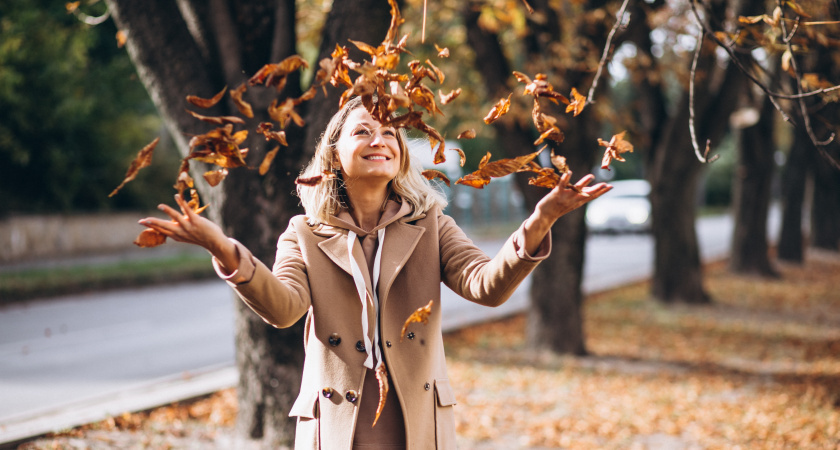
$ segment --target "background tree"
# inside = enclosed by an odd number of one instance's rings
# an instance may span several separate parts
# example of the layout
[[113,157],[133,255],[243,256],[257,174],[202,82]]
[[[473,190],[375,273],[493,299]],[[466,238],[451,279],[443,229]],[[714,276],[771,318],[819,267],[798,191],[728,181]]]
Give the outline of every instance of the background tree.
[[[170,130],[182,154],[187,156],[189,136],[206,132],[208,128],[185,112],[187,94],[208,98],[226,86],[233,88],[245,81],[263,65],[299,53],[298,29],[307,26],[321,29],[321,44],[313,63],[330,54],[337,43],[346,44],[348,38],[378,44],[383,38],[390,22],[389,7],[386,1],[335,2],[323,22],[323,26],[298,23],[296,1],[180,1],[158,0],[143,2],[107,0],[108,7],[119,29],[128,34],[127,48],[141,79]],[[293,181],[311,154],[327,120],[338,107],[338,95],[334,90],[328,98],[320,95],[298,109],[307,124],[301,128],[291,126],[286,130],[289,144],[275,160],[269,173],[262,177],[253,170],[233,170],[221,186],[213,189],[200,186],[202,198],[212,204],[210,215],[231,236],[239,240],[269,267],[273,262],[277,237],[293,215],[300,212]],[[268,326],[241,302],[236,302],[236,356],[240,377],[237,393],[240,407],[236,425],[241,436],[262,440],[267,445],[275,446],[292,440],[294,422],[286,416],[299,389],[303,358],[302,323],[282,331]],[[280,94],[268,89],[248,89],[247,99],[254,107],[255,117],[246,124],[251,130],[260,122],[269,120],[266,108],[274,98],[298,97],[303,91],[300,80],[292,77]],[[251,148],[246,161],[254,168],[270,148],[261,135],[253,133],[243,147]],[[232,103],[219,103],[210,111],[209,115],[233,115],[237,111]]]

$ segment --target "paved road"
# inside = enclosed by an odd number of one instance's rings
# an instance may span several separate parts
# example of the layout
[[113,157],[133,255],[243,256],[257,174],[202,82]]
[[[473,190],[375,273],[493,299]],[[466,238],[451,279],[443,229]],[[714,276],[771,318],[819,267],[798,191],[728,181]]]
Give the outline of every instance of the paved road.
[[[233,294],[220,279],[179,285],[79,295],[0,308],[0,443],[92,421],[133,409],[144,409],[235,385],[234,351]],[[592,292],[644,279],[650,275],[653,261],[653,243],[649,235],[594,236],[588,241],[583,291]],[[528,279],[507,303],[498,309],[481,307],[461,299],[444,287],[442,302],[445,330],[518,312],[527,306]],[[727,254],[732,223],[726,216],[701,219],[698,229],[704,260],[717,259]],[[476,241],[489,254],[494,254],[504,242],[499,241]]]

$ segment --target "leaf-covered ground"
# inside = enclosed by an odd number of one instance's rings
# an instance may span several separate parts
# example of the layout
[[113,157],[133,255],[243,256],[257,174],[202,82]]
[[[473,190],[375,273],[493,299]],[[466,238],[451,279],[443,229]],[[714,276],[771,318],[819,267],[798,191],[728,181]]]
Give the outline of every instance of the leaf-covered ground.
[[[644,283],[589,297],[585,304],[585,327],[589,357],[558,356],[528,350],[525,343],[526,321],[520,316],[459,331],[445,337],[450,373],[458,398],[456,413],[460,449],[592,448],[685,449],[728,448],[840,448],[840,288],[840,257],[811,251],[806,266],[778,265],[782,277],[775,280],[733,276],[722,263],[708,268],[706,285],[715,302],[707,306],[664,306],[648,299],[649,286]],[[228,390],[198,401],[125,416],[23,444],[24,449],[70,448],[230,448],[235,408],[235,392]]]

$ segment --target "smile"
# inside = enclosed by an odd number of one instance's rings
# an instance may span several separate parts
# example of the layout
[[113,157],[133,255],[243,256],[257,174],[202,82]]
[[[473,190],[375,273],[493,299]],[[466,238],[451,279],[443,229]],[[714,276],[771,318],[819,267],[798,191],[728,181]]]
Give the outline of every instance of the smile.
[[387,161],[391,159],[384,156],[378,155],[372,155],[370,156],[363,157],[363,159],[371,161]]

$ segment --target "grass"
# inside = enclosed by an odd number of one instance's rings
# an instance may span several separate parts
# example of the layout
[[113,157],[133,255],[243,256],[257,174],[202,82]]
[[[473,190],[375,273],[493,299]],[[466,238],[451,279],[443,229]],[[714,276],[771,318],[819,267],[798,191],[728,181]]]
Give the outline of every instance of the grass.
[[0,305],[23,300],[115,288],[120,288],[207,278],[215,276],[208,255],[201,252],[184,252],[144,258],[129,259],[113,262],[94,263],[4,271],[0,273]]
[[[459,404],[454,408],[460,449],[525,449],[548,448],[593,449],[736,449],[835,449],[840,448],[840,290],[840,255],[811,253],[805,266],[778,265],[782,278],[771,280],[739,276],[728,271],[725,264],[714,264],[706,269],[706,286],[715,302],[702,306],[664,305],[649,298],[649,284],[641,283],[587,297],[584,306],[586,344],[591,355],[584,357],[557,355],[531,350],[525,340],[527,322],[524,314],[467,328],[444,336],[449,374]],[[199,400],[118,417],[26,443],[20,449],[75,448],[225,448],[224,439],[230,439],[237,406],[233,388]]]

